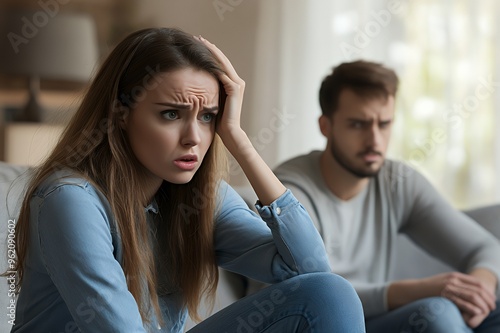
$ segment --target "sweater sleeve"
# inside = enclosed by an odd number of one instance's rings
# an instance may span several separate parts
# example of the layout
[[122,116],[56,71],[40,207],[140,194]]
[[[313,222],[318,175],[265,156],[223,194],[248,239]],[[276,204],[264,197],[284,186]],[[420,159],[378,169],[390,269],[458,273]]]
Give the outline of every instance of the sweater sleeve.
[[431,255],[450,265],[459,271],[467,273],[476,268],[486,268],[500,278],[500,242],[492,235],[477,223],[463,213],[457,210],[439,194],[426,178],[417,172],[414,172],[412,182],[404,196],[406,201],[405,205],[411,208],[401,227],[401,231],[407,234],[414,242]]
[[229,270],[266,283],[274,283],[296,275],[312,272],[330,272],[328,260],[323,243],[309,216],[305,210],[289,190],[268,206],[256,205],[260,217],[250,209],[238,194],[227,183],[222,183],[220,191],[221,195],[221,208],[216,220],[215,240],[217,260],[220,266]]
[[126,280],[121,266],[114,256],[110,225],[105,213],[94,197],[88,193],[84,187],[72,185],[64,185],[56,188],[30,208],[38,210],[37,230],[43,263],[55,286],[81,332],[145,332],[140,314],[134,298],[128,290]]

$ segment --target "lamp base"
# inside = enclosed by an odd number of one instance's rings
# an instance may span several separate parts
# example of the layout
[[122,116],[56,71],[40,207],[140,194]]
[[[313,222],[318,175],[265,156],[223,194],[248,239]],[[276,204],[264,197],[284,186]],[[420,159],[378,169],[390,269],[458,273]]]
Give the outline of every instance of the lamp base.
[[37,97],[39,89],[40,82],[38,76],[30,78],[29,98],[27,103],[23,109],[14,117],[14,121],[25,122],[41,122],[43,115],[43,109],[39,102]]

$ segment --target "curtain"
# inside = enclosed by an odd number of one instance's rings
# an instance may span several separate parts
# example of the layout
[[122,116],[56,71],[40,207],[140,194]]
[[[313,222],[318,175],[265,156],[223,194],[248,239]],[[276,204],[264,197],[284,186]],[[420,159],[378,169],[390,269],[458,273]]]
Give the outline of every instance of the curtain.
[[500,168],[500,118],[496,110],[500,104],[500,70],[498,65],[500,41],[499,4],[493,0],[416,0],[352,0],[348,2],[337,0],[261,0],[257,17],[254,84],[248,93],[246,103],[252,114],[244,123],[254,145],[271,167],[291,157],[316,149],[324,149],[325,141],[319,131],[317,120],[320,114],[318,92],[321,81],[330,71],[332,67],[342,62],[362,59],[379,62],[396,70],[401,81],[400,90],[397,97],[396,116],[388,157],[407,162],[426,175],[437,188],[457,206],[462,208],[500,201],[500,180],[497,174]]
[[497,22],[500,7],[496,1],[483,0],[479,1],[466,0],[456,1],[428,0],[410,3],[405,24],[405,34],[399,58],[404,60],[401,67],[402,82],[398,105],[400,116],[395,143],[391,148],[394,154],[408,162],[421,171],[456,205],[464,208],[486,204],[499,200],[498,191],[499,179],[496,175],[499,169],[498,160],[499,150],[495,148],[500,137],[496,131],[498,120],[498,97],[500,93],[498,81],[498,26]]

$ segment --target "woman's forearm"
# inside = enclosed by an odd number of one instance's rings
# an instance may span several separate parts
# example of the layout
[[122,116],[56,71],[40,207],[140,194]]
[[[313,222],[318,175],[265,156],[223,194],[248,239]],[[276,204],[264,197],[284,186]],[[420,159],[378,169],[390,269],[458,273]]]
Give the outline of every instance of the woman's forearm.
[[285,186],[280,182],[269,167],[255,149],[245,132],[242,129],[231,135],[232,139],[228,140],[226,139],[224,143],[229,151],[239,164],[246,176],[260,201],[263,205],[267,205],[271,203],[284,193],[286,190]]

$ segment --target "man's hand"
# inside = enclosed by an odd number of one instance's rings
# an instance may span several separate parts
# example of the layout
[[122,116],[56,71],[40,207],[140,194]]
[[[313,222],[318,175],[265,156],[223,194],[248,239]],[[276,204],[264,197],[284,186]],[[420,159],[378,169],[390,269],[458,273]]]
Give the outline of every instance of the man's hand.
[[496,297],[494,293],[494,288],[489,283],[477,276],[454,272],[436,275],[423,280],[425,287],[429,290],[434,290],[434,294],[447,298],[457,305],[467,325],[473,328],[477,327],[489,314],[496,306]]
[[465,322],[469,327],[474,328],[475,328],[481,324],[488,315],[488,314],[470,315],[466,313],[462,313],[462,316]]
[[447,298],[457,305],[467,325],[473,328],[477,327],[489,314],[496,306],[496,300],[495,291],[497,282],[494,274],[487,270],[483,269],[477,269],[469,274],[465,274],[457,272],[445,273],[422,279],[405,280],[393,282],[389,287],[388,292],[388,301],[389,309],[394,309],[422,298],[439,296]]

